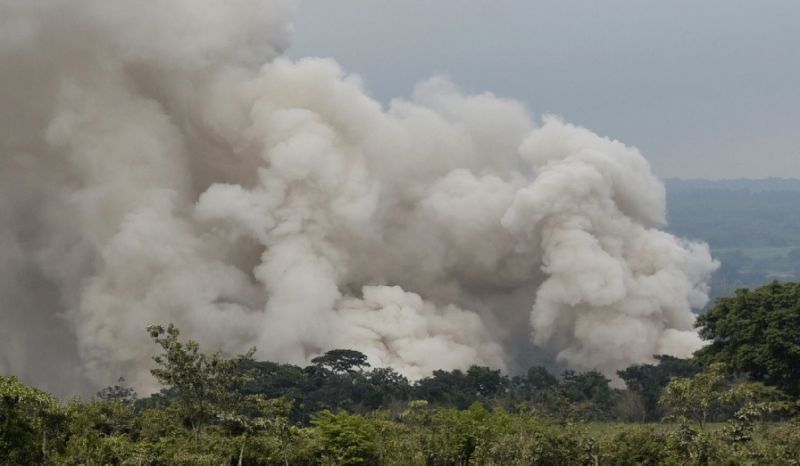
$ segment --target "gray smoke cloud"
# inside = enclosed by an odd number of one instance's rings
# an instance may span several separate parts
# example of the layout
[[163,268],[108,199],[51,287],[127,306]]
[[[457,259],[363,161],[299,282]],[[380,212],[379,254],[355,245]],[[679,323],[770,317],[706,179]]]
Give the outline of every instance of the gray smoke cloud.
[[418,85],[410,99],[398,99],[385,106],[369,97],[361,81],[328,59],[287,60],[280,53],[290,44],[293,2],[280,0],[169,0],[150,7],[134,0],[0,0],[0,359],[0,369],[65,394],[105,385],[123,376],[144,393],[155,386],[148,372],[154,348],[144,331],[146,324],[173,322],[206,347],[236,353],[256,344],[259,358],[301,363],[330,348],[345,347],[364,351],[375,366],[390,365],[414,379],[438,368],[462,368],[474,363],[512,370],[543,356],[577,369],[598,368],[607,374],[662,353],[687,356],[702,344],[693,328],[693,309],[707,302],[707,280],[716,266],[706,245],[684,241],[658,230],[665,220],[665,191],[637,150],[549,116],[537,121],[519,103],[489,94],[466,95],[445,79],[435,78]]

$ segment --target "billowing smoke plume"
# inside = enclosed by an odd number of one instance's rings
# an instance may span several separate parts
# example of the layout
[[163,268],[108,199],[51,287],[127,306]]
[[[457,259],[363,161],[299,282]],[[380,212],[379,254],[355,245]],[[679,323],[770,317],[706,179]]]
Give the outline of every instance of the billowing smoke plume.
[[575,368],[599,368],[607,373],[662,353],[687,356],[699,346],[691,309],[707,302],[706,282],[715,265],[705,245],[688,243],[656,229],[664,223],[665,191],[637,150],[550,117],[537,124],[520,104],[488,94],[465,95],[443,78],[421,83],[410,100],[393,100],[386,108],[368,96],[360,80],[326,59],[288,60],[279,56],[290,42],[292,2],[279,0],[170,0],[149,6],[133,0],[0,0],[0,369],[64,392],[78,390],[85,379],[102,386],[123,375],[139,389],[153,387],[147,371],[154,348],[144,331],[146,324],[172,322],[207,347],[236,353],[256,344],[258,357],[300,363],[330,348],[345,347],[365,351],[374,365],[392,365],[411,377],[476,363],[513,370],[535,359],[550,358]]

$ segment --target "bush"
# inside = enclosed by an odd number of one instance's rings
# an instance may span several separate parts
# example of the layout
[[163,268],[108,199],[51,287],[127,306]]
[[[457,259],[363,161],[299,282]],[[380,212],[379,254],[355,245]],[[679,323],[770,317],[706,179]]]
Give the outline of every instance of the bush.
[[377,464],[378,455],[376,446],[375,431],[372,425],[363,417],[342,412],[335,414],[325,410],[311,421],[321,439],[323,460],[337,465],[366,465]]
[[623,430],[614,435],[603,450],[601,463],[623,466],[646,465],[657,465],[664,464],[670,455],[666,441],[666,433],[650,427],[624,427]]

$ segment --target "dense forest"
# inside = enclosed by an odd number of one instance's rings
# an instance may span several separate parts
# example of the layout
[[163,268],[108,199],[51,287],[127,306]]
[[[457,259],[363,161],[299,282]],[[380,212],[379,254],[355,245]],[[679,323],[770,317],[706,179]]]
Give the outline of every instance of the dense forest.
[[512,376],[487,367],[473,366],[465,370],[439,371],[412,383],[391,368],[372,368],[365,355],[355,350],[333,349],[315,358],[305,367],[254,360],[252,352],[234,358],[203,352],[196,342],[182,339],[178,328],[153,325],[147,329],[159,354],[154,357],[152,374],[164,387],[159,393],[141,398],[121,380],[90,399],[61,401],[10,376],[0,376],[0,456],[5,464],[192,464],[310,465],[315,464],[465,465],[470,464],[795,464],[800,455],[800,424],[796,419],[800,397],[800,284],[775,282],[755,290],[742,290],[722,299],[696,323],[702,336],[712,342],[688,361],[659,354],[653,363],[633,366],[619,372],[620,388],[598,371],[552,373],[543,367],[532,367],[525,373]]

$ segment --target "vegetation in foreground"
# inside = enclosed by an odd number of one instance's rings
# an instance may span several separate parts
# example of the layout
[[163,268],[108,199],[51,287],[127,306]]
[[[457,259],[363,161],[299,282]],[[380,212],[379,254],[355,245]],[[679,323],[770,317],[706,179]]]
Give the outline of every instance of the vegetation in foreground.
[[303,367],[252,360],[252,352],[229,360],[218,353],[204,354],[195,342],[181,340],[178,328],[153,326],[147,330],[162,352],[154,358],[153,374],[165,388],[158,394],[141,399],[123,383],[104,389],[91,400],[60,402],[46,392],[26,386],[13,377],[0,376],[0,463],[5,464],[121,464],[385,465],[736,464],[800,464],[800,424],[796,419],[800,382],[800,284],[774,284],[719,300],[714,308],[697,322],[703,336],[713,341],[690,361],[658,355],[656,364],[635,365],[618,373],[628,389],[613,389],[608,379],[596,371],[580,373],[568,371],[557,377],[541,367],[532,367],[525,375],[510,377],[490,368],[474,366],[465,371],[439,371],[413,384],[388,367],[371,369],[365,355],[353,350],[332,350]]

